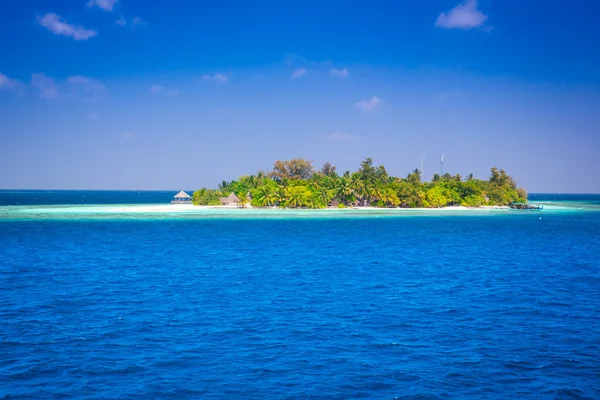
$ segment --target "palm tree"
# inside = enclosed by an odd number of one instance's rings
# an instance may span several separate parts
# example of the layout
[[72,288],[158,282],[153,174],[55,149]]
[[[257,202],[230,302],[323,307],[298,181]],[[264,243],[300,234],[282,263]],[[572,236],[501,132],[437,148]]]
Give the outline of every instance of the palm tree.
[[407,177],[407,181],[408,181],[413,184],[420,183],[421,183],[421,171],[418,169],[414,169]]
[[330,203],[334,196],[334,190],[323,188],[321,188],[318,192],[318,197],[321,202],[326,206]]
[[344,178],[340,178],[340,179],[336,188],[335,187],[336,192],[336,196],[340,199],[342,203],[346,204],[348,198],[352,193],[353,192],[349,179]]
[[218,188],[220,192],[226,191],[229,187],[231,183],[232,182],[226,182],[228,181],[224,180],[222,182],[218,184]]
[[286,188],[285,193],[287,202],[285,203],[290,207],[294,208],[296,207],[300,207],[302,204],[303,199],[302,194],[300,191],[300,187],[296,187],[292,186],[293,187]]
[[361,179],[361,175],[358,173],[353,173],[351,176],[350,184],[352,188],[353,192],[357,197],[362,199],[362,204],[364,205],[367,199],[368,195],[368,191],[363,180]]
[[316,174],[312,176],[309,182],[310,182],[311,187],[318,191],[320,189],[321,189],[324,178],[321,178]]
[[397,207],[400,203],[400,201],[397,195],[393,189],[389,187],[385,187],[381,192],[381,201],[382,201],[387,205],[391,205],[395,207]]
[[255,188],[257,187],[259,182],[255,175],[250,175],[247,180],[248,184],[250,187],[251,188]]
[[248,198],[246,197],[247,193],[246,195],[243,191],[241,191],[235,195],[239,198],[239,200],[238,203],[240,207],[244,208],[249,202]]
[[193,193],[192,200],[193,204],[196,205],[202,205],[201,203],[202,199],[206,194],[207,190],[206,188],[201,188]]
[[260,186],[256,189],[255,196],[255,202],[261,207],[272,206],[276,205],[279,201],[279,195],[276,190],[277,189],[270,186]]
[[379,187],[376,182],[374,185],[370,187],[368,191],[371,200],[372,199],[377,200],[381,199],[382,195],[382,191],[380,187]]

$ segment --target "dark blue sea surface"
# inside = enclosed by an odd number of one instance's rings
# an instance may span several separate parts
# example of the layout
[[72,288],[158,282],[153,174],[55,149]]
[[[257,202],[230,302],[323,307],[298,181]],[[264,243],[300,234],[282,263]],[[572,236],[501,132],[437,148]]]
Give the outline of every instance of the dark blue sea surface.
[[600,212],[514,213],[481,216],[279,219],[4,220],[0,219],[0,399],[348,399],[353,398],[402,399],[600,399]]
[[[0,189],[0,206],[37,205],[100,204],[168,204],[180,190],[166,191],[138,191],[134,190],[128,191],[106,190],[12,190]],[[190,190],[186,192],[191,195],[194,191]]]

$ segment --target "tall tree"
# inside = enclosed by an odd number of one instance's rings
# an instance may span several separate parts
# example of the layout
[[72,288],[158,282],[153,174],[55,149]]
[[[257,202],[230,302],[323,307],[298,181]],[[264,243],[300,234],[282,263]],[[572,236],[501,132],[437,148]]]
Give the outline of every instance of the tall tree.
[[409,174],[408,175],[406,179],[408,183],[412,184],[413,185],[417,185],[421,183],[421,172],[419,169],[415,169]]
[[336,171],[336,167],[330,163],[328,162],[326,162],[322,167],[320,171],[320,173],[324,175],[325,176],[332,176]]
[[315,172],[311,162],[303,158],[297,158],[290,160],[278,160],[275,162],[271,176],[278,180],[288,179],[292,180],[309,179]]
[[228,190],[230,184],[231,183],[225,180],[222,180],[218,185],[218,189],[223,192],[227,190]]
[[347,204],[348,200],[351,195],[353,191],[350,181],[350,179],[345,177],[342,177],[338,182],[338,184],[336,188],[336,196],[340,199],[343,204]]
[[373,162],[371,158],[367,158],[361,162],[359,171],[358,172],[365,183],[370,183],[374,182],[377,176],[376,168],[373,166]]
[[368,200],[367,198],[368,194],[368,190],[363,179],[362,180],[362,175],[360,172],[356,172],[351,175],[350,182],[351,187],[353,192],[355,196],[361,200],[361,205],[362,203],[363,207]]

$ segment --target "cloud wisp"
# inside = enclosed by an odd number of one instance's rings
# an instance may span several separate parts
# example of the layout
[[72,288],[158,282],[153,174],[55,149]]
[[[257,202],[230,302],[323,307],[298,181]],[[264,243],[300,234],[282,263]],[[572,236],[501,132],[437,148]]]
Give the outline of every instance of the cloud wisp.
[[88,7],[97,7],[104,10],[109,12],[113,11],[113,9],[116,3],[118,3],[118,0],[90,0],[87,4]]
[[140,17],[135,17],[128,21],[123,14],[120,14],[120,16],[115,22],[116,25],[123,27],[127,25],[132,29],[137,28],[145,28],[150,26],[150,23]]
[[131,22],[131,26],[135,28],[136,27],[141,27],[139,28],[147,27],[149,24],[150,23],[140,17],[134,17]]
[[360,101],[355,104],[355,107],[360,110],[365,112],[369,112],[380,106],[384,102],[379,98],[375,96],[374,95],[371,99]]
[[330,75],[333,76],[340,78],[345,78],[349,76],[349,72],[347,68],[342,68],[344,69],[331,69],[329,72]]
[[51,99],[57,98],[59,95],[57,86],[54,80],[43,73],[34,73],[31,77],[31,86],[37,90],[40,98]]
[[0,74],[0,90],[12,90],[16,89],[19,85],[19,81],[14,79],[9,78],[9,77],[1,73]]
[[217,73],[213,75],[204,75],[200,78],[205,81],[210,81],[222,83],[227,83],[228,81],[228,77],[223,74],[219,73]]
[[96,31],[91,29],[87,29],[77,25],[69,24],[56,14],[52,13],[48,13],[42,17],[38,17],[38,24],[46,28],[55,34],[70,37],[76,40],[86,40],[97,35]]
[[441,28],[450,29],[456,28],[459,29],[467,30],[479,27],[483,27],[488,18],[488,16],[482,13],[478,8],[478,4],[477,0],[466,0],[447,12],[442,12],[438,17],[435,23],[435,25]]
[[88,94],[96,95],[104,93],[107,89],[105,85],[98,80],[86,76],[78,75],[76,76],[71,76],[67,78],[67,82],[76,90],[81,90]]
[[127,23],[126,19],[124,17],[122,13],[117,21],[115,21],[115,24],[121,26],[125,26]]
[[304,68],[300,68],[293,71],[291,76],[293,77],[291,78],[299,78],[305,75],[308,71]]
[[38,97],[46,99],[53,99],[64,96],[68,97],[75,96],[75,98],[94,98],[104,94],[109,90],[100,80],[81,75],[70,76],[63,80],[57,80],[43,73],[35,73],[31,75],[30,86],[38,92]]
[[180,92],[178,91],[180,90],[171,89],[167,89],[160,85],[152,85],[149,90],[151,94],[163,95],[178,96]]

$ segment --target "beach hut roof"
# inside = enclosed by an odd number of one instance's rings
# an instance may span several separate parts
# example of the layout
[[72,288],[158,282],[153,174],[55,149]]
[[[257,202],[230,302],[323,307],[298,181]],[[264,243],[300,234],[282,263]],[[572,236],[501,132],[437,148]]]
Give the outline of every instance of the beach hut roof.
[[239,201],[239,198],[232,192],[229,196],[225,197],[222,197],[221,196],[220,201],[225,202],[235,202]]
[[173,197],[178,198],[190,198],[192,197],[187,194],[187,193],[182,190],[183,191],[181,191],[177,194]]

